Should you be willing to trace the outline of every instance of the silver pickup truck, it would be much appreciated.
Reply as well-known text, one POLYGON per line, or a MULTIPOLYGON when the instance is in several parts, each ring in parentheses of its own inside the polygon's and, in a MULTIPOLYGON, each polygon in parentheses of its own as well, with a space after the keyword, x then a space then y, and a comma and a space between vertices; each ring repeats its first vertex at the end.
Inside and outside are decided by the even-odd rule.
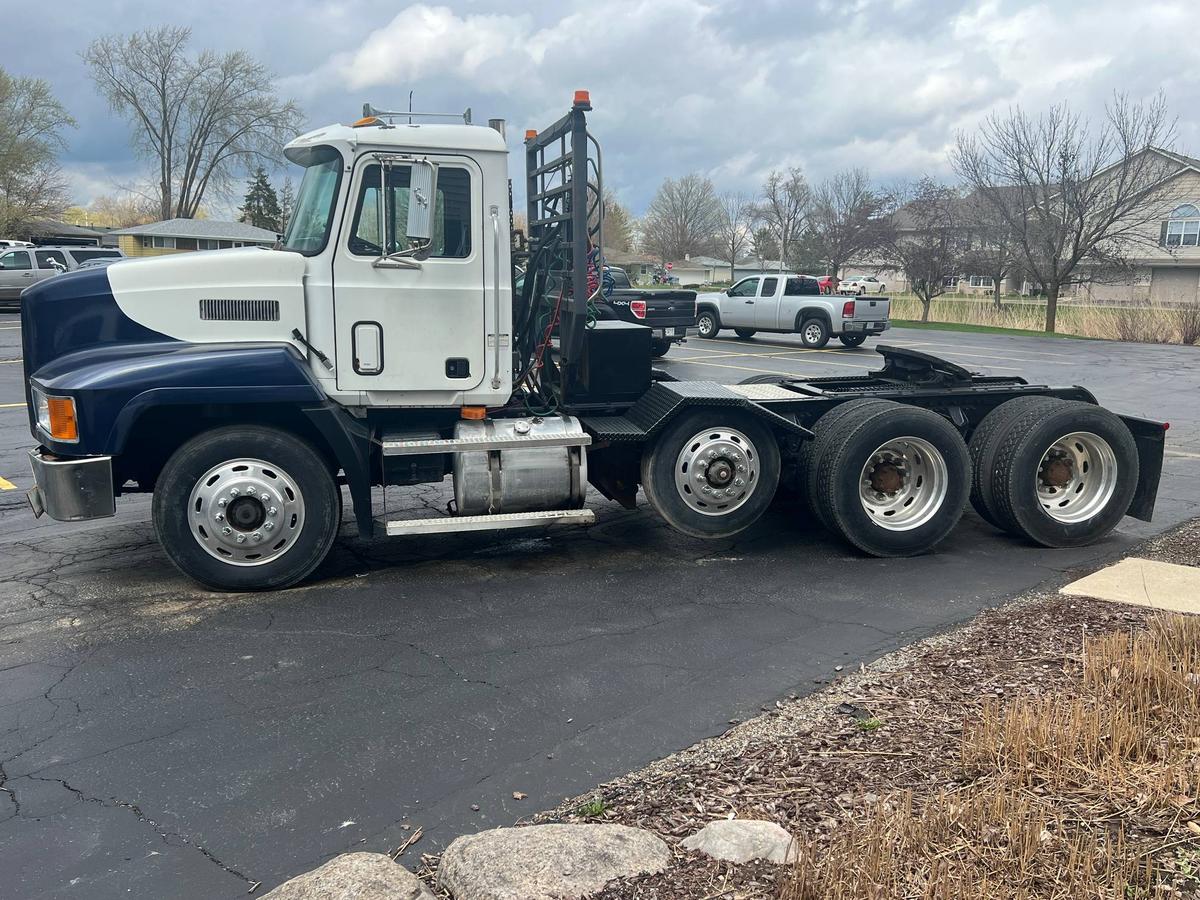
POLYGON ((847 347, 858 347, 868 336, 881 334, 890 327, 888 320, 890 301, 887 297, 860 297, 853 299, 821 294, 818 280, 812 276, 781 272, 776 274, 746 277, 719 294, 702 294, 697 301, 697 326, 699 337, 714 338, 721 329, 731 329, 741 338, 749 338, 757 332, 799 333, 805 347, 816 349, 824 347, 834 335, 847 347))

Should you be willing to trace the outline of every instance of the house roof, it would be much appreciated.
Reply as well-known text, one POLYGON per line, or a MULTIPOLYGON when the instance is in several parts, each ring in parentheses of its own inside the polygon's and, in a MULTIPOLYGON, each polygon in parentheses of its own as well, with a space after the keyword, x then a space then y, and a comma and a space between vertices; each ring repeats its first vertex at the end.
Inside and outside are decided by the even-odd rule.
POLYGON ((101 238, 108 230, 79 226, 52 219, 40 219, 32 222, 25 230, 34 235, 47 236, 68 236, 101 238))
POLYGON ((244 223, 204 219, 176 218, 117 230, 112 233, 119 235, 146 235, 181 238, 202 239, 216 239, 273 243, 278 239, 274 232, 244 223))

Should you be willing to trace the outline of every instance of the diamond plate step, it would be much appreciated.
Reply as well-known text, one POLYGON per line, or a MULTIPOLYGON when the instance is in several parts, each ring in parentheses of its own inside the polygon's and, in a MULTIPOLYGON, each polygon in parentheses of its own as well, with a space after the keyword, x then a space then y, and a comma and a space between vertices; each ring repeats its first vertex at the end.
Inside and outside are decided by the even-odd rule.
POLYGON ((534 512, 396 520, 376 519, 377 524, 385 530, 388 536, 418 535, 429 534, 512 529, 552 525, 587 525, 595 522, 595 513, 590 509, 571 509, 534 512))

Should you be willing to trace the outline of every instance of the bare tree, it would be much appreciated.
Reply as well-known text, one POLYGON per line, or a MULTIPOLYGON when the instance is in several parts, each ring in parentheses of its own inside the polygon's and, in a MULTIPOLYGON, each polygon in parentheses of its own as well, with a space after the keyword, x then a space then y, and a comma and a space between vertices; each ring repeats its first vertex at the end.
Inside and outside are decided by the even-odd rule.
POLYGON ((722 252, 728 254, 730 269, 730 282, 734 280, 736 264, 739 256, 751 243, 751 227, 755 213, 754 205, 746 195, 740 192, 722 194, 719 199, 720 207, 720 216, 717 233, 722 252))
POLYGON ((781 266, 788 255, 789 241, 796 239, 805 225, 811 199, 810 188, 800 169, 794 166, 785 172, 772 170, 763 186, 761 199, 757 207, 757 218, 770 229, 779 245, 781 266))
POLYGON ((839 278, 843 266, 858 255, 877 248, 883 236, 879 217, 885 206, 885 198, 872 188, 869 175, 865 169, 855 168, 839 172, 820 185, 813 194, 808 219, 808 233, 813 248, 829 267, 829 274, 839 278))
POLYGON ((193 57, 188 51, 190 28, 166 26, 123 36, 105 36, 94 41, 82 55, 97 86, 113 110, 130 120, 134 147, 155 164, 160 217, 195 217, 206 192, 226 195, 238 174, 279 162, 281 146, 298 129, 303 117, 295 103, 276 97, 268 70, 242 50, 221 54, 206 50, 193 57))
POLYGON ((123 228, 155 221, 158 208, 156 203, 141 194, 129 191, 120 191, 113 194, 96 196, 82 212, 90 224, 113 228, 123 228))
POLYGON ((633 219, 627 208, 616 199, 615 195, 606 190, 604 200, 604 238, 606 249, 610 249, 627 252, 632 250, 634 242, 633 219))
POLYGON ((1158 223, 1174 203, 1165 181, 1179 166, 1154 148, 1170 147, 1176 131, 1161 95, 1147 103, 1132 103, 1119 94, 1106 108, 1104 122, 1097 128, 1063 103, 1034 119, 1018 108, 989 116, 977 134, 959 133, 951 159, 958 174, 1009 228, 1020 268, 1044 291, 1047 301, 1045 331, 1054 332, 1058 300, 1063 287, 1089 279, 1093 272, 1124 269, 1137 249, 1158 244, 1158 223))
POLYGON ((52 93, 47 82, 39 79, 11 77, 0 68, 0 235, 9 236, 27 229, 35 219, 60 215, 68 205, 66 185, 57 163, 57 156, 63 145, 62 130, 76 124, 52 93))
POLYGON ((897 189, 896 195, 897 209, 891 217, 883 250, 885 257, 904 273, 911 289, 922 303, 922 321, 928 321, 932 300, 945 292, 945 280, 959 272, 968 238, 960 217, 961 199, 954 190, 927 177, 897 189))
POLYGON ((1016 249, 1013 232, 1006 217, 999 215, 992 204, 983 202, 977 195, 973 194, 963 200, 961 208, 963 223, 968 233, 968 246, 964 253, 963 266, 968 273, 992 278, 994 308, 1001 309, 1003 281, 1017 268, 1016 249))
POLYGON ((712 244, 720 222, 720 205, 715 195, 711 181, 698 173, 691 173, 677 180, 668 178, 660 186, 641 223, 642 239, 645 250, 665 262, 708 250, 712 244))

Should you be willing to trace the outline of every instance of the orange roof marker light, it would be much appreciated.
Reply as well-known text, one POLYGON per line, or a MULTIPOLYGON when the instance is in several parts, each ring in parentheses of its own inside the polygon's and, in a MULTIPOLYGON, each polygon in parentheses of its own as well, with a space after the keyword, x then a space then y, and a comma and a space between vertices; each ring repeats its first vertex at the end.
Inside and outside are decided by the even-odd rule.
POLYGON ((536 129, 527 129, 525 132, 525 140, 527 141, 536 139, 538 133, 536 129))
POLYGON ((462 406, 460 415, 462 419, 471 420, 484 420, 487 416, 487 412, 486 407, 480 406, 462 406))
POLYGON ((589 109, 591 109, 590 94, 589 90, 576 90, 574 93, 574 106, 589 109))
POLYGON ((355 128, 381 124, 381 120, 375 116, 366 116, 355 121, 351 127, 355 128))

